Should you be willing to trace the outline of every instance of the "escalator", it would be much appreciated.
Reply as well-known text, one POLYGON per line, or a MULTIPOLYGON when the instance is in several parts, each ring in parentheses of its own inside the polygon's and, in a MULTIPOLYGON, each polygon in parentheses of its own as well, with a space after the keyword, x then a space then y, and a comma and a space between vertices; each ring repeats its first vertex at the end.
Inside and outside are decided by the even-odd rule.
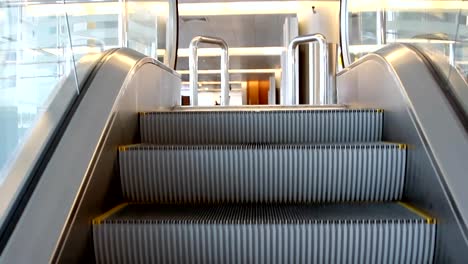
POLYGON ((441 86, 419 54, 407 46, 398 43, 364 58, 344 70, 337 78, 339 106, 297 106, 179 107, 181 78, 178 74, 161 63, 129 49, 118 49, 101 58, 85 82, 87 86, 74 107, 43 169, 20 214, 2 233, 1 263, 307 263, 462 263, 467 257, 465 189, 467 165, 464 161, 468 142, 463 124, 442 91, 441 86))
POLYGON ((178 110, 140 114, 140 144, 119 147, 119 158, 121 187, 125 202, 93 220, 94 249, 98 263, 386 263, 429 263, 433 261, 436 224, 434 218, 401 201, 404 187, 406 147, 403 143, 382 143, 383 111, 377 109, 292 107, 279 109, 269 108, 251 110, 243 109, 178 110))

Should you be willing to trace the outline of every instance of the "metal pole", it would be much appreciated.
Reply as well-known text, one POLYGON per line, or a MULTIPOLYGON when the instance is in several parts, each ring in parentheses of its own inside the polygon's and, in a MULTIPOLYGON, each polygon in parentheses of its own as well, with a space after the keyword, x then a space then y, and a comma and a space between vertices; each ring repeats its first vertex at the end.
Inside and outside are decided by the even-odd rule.
POLYGON ((127 4, 127 0, 119 0, 120 6, 120 14, 118 22, 119 22, 119 46, 122 47, 128 47, 128 15, 127 4))
POLYGON ((189 47, 190 53, 189 60, 189 64, 190 92, 191 90, 190 99, 190 103, 193 107, 198 105, 198 58, 197 51, 198 49, 197 44, 198 46, 197 38, 194 38, 191 42, 189 47))
POLYGON ((383 9, 381 11, 381 40, 383 45, 387 44, 387 18, 386 11, 387 10, 383 9))
MULTIPOLYGON (((319 90, 319 104, 330 104, 332 100, 328 97, 327 84, 329 75, 328 58, 328 48, 326 38, 322 34, 318 33, 309 35, 299 36, 293 39, 288 46, 288 53, 287 62, 288 68, 287 72, 288 80, 286 105, 295 105, 299 104, 299 89, 298 74, 295 70, 297 61, 296 50, 299 45, 305 43, 318 42, 320 55, 318 58, 319 69, 320 73, 319 90)), ((317 98, 313 98, 315 91, 310 91, 310 102, 316 102, 317 98)))
POLYGON ((225 106, 229 105, 229 61, 228 46, 225 41, 219 38, 203 36, 198 36, 193 38, 190 44, 189 70, 190 77, 191 101, 192 106, 198 106, 198 57, 197 52, 199 43, 203 43, 214 44, 220 46, 222 50, 221 61, 221 105, 225 106))
POLYGON ((454 68, 456 65, 456 60, 455 56, 456 58, 455 51, 455 43, 453 42, 451 43, 449 43, 449 60, 450 66, 451 64, 454 68))
POLYGON ((385 9, 381 9, 376 11, 376 29, 377 43, 378 45, 382 45, 386 44, 386 13, 385 9))
POLYGON ((328 43, 328 69, 329 69, 327 81, 328 81, 327 86, 327 99, 326 104, 336 104, 337 102, 336 76, 337 71, 338 67, 338 44, 334 43, 328 43))
MULTIPOLYGON (((166 53, 164 57, 164 64, 165 64, 172 68, 175 66, 176 56, 177 29, 177 1, 175 0, 169 0, 169 17, 167 22, 166 35, 166 53)), ((156 55, 157 53, 157 44, 156 46, 156 55)))

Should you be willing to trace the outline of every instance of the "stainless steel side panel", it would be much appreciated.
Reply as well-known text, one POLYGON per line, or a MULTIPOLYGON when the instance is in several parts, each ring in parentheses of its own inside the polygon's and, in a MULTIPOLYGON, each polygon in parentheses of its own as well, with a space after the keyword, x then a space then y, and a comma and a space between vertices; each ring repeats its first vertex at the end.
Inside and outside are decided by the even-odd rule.
POLYGON ((72 118, 43 175, 35 190, 0 259, 0 263, 47 263, 58 259, 51 259, 62 233, 65 237, 70 233, 69 224, 73 222, 90 229, 90 219, 96 215, 101 209, 103 197, 111 180, 116 152, 118 144, 131 142, 138 128, 137 113, 161 107, 173 107, 178 104, 180 96, 180 76, 163 65, 129 49, 121 49, 113 54, 98 72, 72 118), (90 191, 95 195, 92 200, 81 199, 90 191), (93 180, 101 184, 89 189, 93 180), (97 171, 98 165, 106 165, 97 171), (98 171, 102 175, 96 175, 98 171))
POLYGON ((404 198, 438 218, 436 263, 464 263, 468 257, 468 242, 467 238, 468 208, 466 189, 468 185, 468 138, 461 124, 423 61, 411 50, 401 45, 393 45, 375 54, 369 55, 339 74, 338 82, 339 103, 381 108, 385 109, 384 130, 384 140, 408 143, 408 159, 404 198))

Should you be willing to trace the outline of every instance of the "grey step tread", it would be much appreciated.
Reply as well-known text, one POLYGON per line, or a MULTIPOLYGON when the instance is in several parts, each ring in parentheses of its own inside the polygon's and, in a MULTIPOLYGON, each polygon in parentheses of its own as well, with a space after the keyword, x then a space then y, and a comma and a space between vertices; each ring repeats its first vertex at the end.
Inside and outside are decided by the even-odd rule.
POLYGON ((124 196, 127 200, 142 202, 326 202, 349 201, 391 201, 401 199, 404 183, 406 163, 406 144, 377 142, 373 143, 339 144, 255 144, 233 145, 140 145, 124 146, 120 148, 119 159, 121 184, 124 196))
POLYGON ((320 149, 343 148, 353 148, 357 149, 360 148, 364 149, 375 148, 393 148, 406 149, 407 145, 403 143, 391 142, 339 142, 335 143, 302 143, 290 144, 286 143, 282 144, 276 143, 254 143, 232 144, 189 144, 191 145, 183 144, 160 144, 142 143, 119 146, 119 151, 123 152, 131 150, 153 150, 176 149, 207 149, 205 150, 214 149, 320 149))
POLYGON ((292 143, 380 141, 382 137, 383 111, 379 109, 347 109, 343 108, 319 109, 304 109, 274 110, 266 108, 268 110, 255 110, 203 111, 197 110, 148 112, 140 114, 140 129, 142 141, 147 143, 168 144, 179 143, 183 144, 234 143, 292 143))
POLYGON ((362 223, 391 222, 403 222, 410 221, 417 222, 436 223, 433 218, 409 205, 399 202, 390 203, 345 203, 323 204, 209 204, 148 204, 126 203, 108 212, 102 217, 95 219, 94 224, 119 223, 127 223, 131 224, 146 223, 191 224, 297 224, 321 222, 345 223, 356 222, 362 223))
POLYGON ((95 219, 93 226, 94 248, 98 263, 272 263, 370 263, 432 263, 434 258, 436 226, 431 218, 412 209, 408 209, 400 204, 344 204, 322 205, 207 205, 192 207, 184 205, 138 205, 130 204, 109 212, 102 217, 95 219))

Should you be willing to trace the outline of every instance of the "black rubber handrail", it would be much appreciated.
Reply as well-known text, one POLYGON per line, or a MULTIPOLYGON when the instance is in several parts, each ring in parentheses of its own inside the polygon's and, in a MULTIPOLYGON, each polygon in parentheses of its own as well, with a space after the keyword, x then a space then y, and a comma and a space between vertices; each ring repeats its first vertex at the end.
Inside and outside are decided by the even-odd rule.
MULTIPOLYGON (((343 45, 346 43, 344 43, 342 31, 343 29, 341 28, 343 16, 344 10, 342 10, 342 2, 345 0, 340 0, 339 19, 339 23, 340 27, 339 36, 340 53, 339 55, 341 59, 341 65, 343 69, 347 67, 349 65, 345 65, 344 55, 345 57, 345 55, 343 51, 343 45)), ((346 55, 347 57, 347 54, 346 55)))
POLYGON ((179 28, 180 30, 179 23, 179 12, 178 7, 179 5, 178 0, 175 0, 176 4, 176 30, 177 30, 176 34, 177 34, 176 38, 175 55, 175 61, 174 65, 173 70, 176 70, 177 68, 178 57, 179 39, 179 28))
POLYGON ((468 134, 468 113, 467 111, 454 91, 455 89, 450 82, 447 76, 443 72, 437 64, 424 52, 416 46, 412 44, 405 43, 401 44, 408 48, 415 52, 423 61, 428 69, 431 73, 445 97, 448 101, 450 103, 451 107, 458 118, 461 124, 464 128, 466 133, 468 134))
POLYGON ((1 255, 7 244, 25 209, 41 177, 63 136, 73 116, 84 97, 97 73, 98 73, 103 65, 118 49, 110 49, 103 54, 99 60, 89 72, 82 83, 79 88, 80 93, 74 98, 65 111, 44 148, 38 157, 37 161, 26 180, 13 204, 7 213, 3 224, 0 228, 0 255, 1 255))

